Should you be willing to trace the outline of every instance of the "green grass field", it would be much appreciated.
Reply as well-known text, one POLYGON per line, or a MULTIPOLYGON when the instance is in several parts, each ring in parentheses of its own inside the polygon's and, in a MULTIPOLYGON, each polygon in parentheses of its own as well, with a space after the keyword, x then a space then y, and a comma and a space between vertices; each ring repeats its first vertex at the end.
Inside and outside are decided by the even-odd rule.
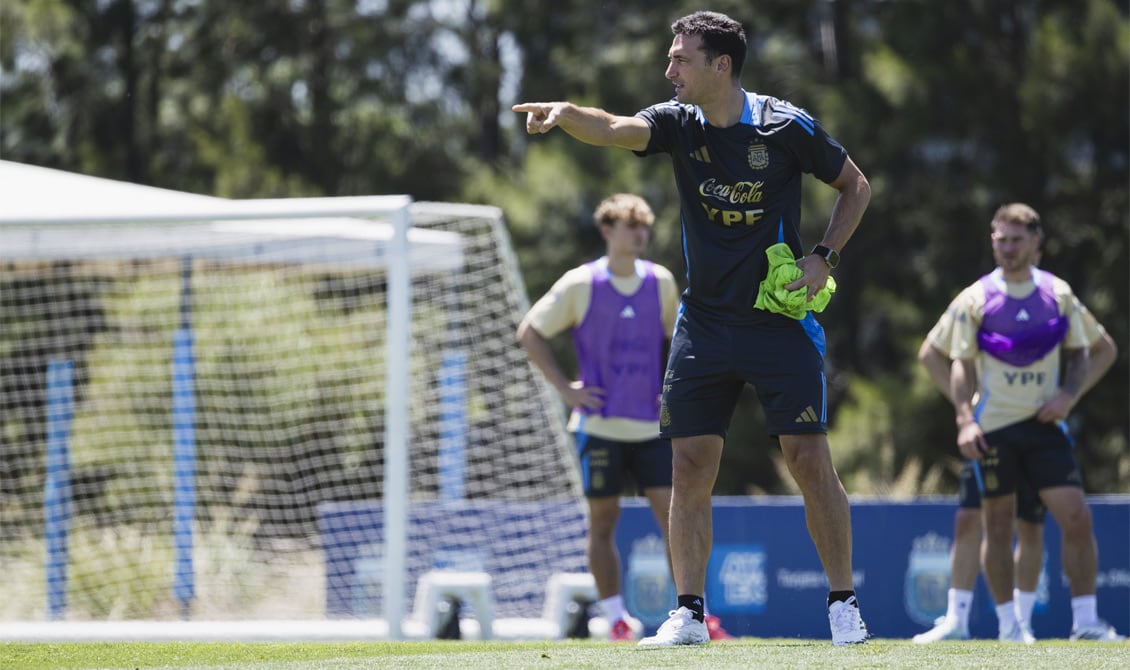
POLYGON ((1130 668, 1130 644, 1103 644, 1057 640, 1041 641, 1032 646, 1003 645, 993 641, 950 642, 921 647, 904 640, 873 640, 859 647, 833 647, 829 641, 746 638, 703 646, 644 650, 633 645, 591 641, 508 642, 422 641, 391 643, 0 643, 0 668, 7 670, 57 670, 77 668, 174 668, 280 669, 289 670, 376 668, 455 668, 459 670, 616 670, 634 668, 866 668, 892 668, 920 670, 991 668, 1067 670, 1130 668))

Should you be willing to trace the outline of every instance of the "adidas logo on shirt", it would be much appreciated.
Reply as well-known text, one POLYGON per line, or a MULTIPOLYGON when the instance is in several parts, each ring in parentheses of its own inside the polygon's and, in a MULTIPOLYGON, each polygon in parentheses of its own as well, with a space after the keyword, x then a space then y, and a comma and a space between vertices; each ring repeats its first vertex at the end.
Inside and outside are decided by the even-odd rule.
POLYGON ((1016 321, 1023 321, 1025 322, 1030 320, 1030 315, 1026 310, 1022 308, 1017 314, 1016 321))
POLYGON ((705 145, 689 154, 694 160, 704 163, 712 163, 708 149, 705 145))
POLYGON ((634 310, 631 305, 628 305, 620 312, 619 317, 623 319, 628 319, 635 318, 635 314, 634 310))

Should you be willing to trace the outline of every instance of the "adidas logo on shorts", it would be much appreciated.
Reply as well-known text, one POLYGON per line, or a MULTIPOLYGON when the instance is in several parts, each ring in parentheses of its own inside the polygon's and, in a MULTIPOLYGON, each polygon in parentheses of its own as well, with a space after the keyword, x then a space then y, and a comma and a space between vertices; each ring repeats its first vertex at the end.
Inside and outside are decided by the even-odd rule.
POLYGON ((810 423, 819 422, 819 417, 812 406, 808 406, 795 420, 795 423, 810 423))

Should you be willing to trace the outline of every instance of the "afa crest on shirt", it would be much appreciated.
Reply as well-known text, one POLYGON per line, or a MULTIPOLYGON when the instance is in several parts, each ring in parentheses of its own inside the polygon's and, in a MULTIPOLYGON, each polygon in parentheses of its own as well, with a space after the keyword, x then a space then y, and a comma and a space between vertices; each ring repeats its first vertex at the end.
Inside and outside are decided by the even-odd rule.
POLYGON ((749 144, 747 157, 750 167, 754 169, 763 169, 769 166, 769 156, 767 147, 763 144, 749 144))

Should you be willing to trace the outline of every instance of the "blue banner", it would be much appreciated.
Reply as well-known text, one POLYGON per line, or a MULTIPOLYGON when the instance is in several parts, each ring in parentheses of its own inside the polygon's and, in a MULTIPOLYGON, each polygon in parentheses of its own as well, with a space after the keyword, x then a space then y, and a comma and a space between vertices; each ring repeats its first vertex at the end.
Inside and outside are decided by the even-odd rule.
MULTIPOLYGON (((805 524, 803 504, 796 497, 719 497, 714 504, 714 544, 708 565, 706 589, 707 605, 732 635, 827 639, 829 632, 826 610, 827 580, 805 524)), ((888 638, 909 638, 932 627, 935 618, 945 613, 949 580, 949 554, 956 501, 947 498, 936 501, 895 502, 879 500, 852 500, 854 553, 853 574, 865 621, 874 636, 888 638)), ((654 546, 662 547, 659 531, 645 499, 625 499, 616 537, 624 568, 624 594, 629 609, 652 631, 675 605, 670 577, 655 563, 654 546), (632 588, 639 581, 640 563, 648 566, 647 588, 632 588), (655 601, 660 593, 669 595, 663 605, 655 601)), ((1093 496, 1089 498, 1099 548, 1098 613, 1125 635, 1130 628, 1130 496, 1093 496)), ((1046 556, 1033 622, 1036 638, 1066 638, 1072 625, 1069 589, 1060 564, 1060 531, 1049 515, 1045 536, 1046 556)), ((970 624, 973 638, 996 638, 997 630, 995 611, 982 577, 978 581, 970 624)))
MULTIPOLYGON (((802 503, 797 497, 718 497, 714 506, 714 544, 707 568, 706 603, 732 635, 824 639, 830 637, 826 610, 827 580, 807 530, 802 503)), ((499 616, 540 617, 546 580, 554 572, 585 572, 583 507, 571 502, 464 501, 413 503, 409 510, 408 593, 424 570, 446 567, 490 572, 499 616), (522 552, 521 560, 503 556, 522 552)), ((929 629, 946 608, 949 579, 949 555, 956 499, 917 501, 853 500, 854 580, 866 623, 875 637, 907 638, 929 629)), ((326 607, 328 616, 379 616, 383 556, 382 513, 379 501, 320 504, 319 519, 326 564, 326 607)), ((675 605, 676 594, 667 564, 664 542, 646 500, 625 497, 615 539, 621 556, 623 593, 629 610, 652 633, 675 605)), ((1125 635, 1130 625, 1130 495, 1089 497, 1099 549, 1098 600, 1100 615, 1125 635)), ((1046 559, 1033 620, 1036 637, 1066 638, 1071 626, 1070 594, 1060 563, 1060 532, 1049 516, 1045 537, 1046 559)), ((983 581, 979 578, 970 624, 974 638, 996 638, 996 613, 983 581)))

